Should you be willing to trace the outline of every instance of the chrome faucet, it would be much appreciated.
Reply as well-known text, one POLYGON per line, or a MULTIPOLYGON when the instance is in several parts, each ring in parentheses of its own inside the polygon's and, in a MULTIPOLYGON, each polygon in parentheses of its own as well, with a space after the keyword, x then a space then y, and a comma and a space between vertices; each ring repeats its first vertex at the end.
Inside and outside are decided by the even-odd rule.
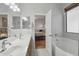
POLYGON ((9 42, 5 42, 8 40, 4 40, 2 43, 2 51, 5 51, 7 49, 5 45, 7 44, 11 45, 11 43, 9 42))

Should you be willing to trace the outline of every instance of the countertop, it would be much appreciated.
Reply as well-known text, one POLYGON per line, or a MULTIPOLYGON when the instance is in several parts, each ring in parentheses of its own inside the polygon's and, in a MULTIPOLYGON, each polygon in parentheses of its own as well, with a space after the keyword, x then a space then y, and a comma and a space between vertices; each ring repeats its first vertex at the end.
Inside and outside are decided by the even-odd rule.
MULTIPOLYGON (((8 47, 7 45, 6 47, 10 48, 14 46, 19 46, 19 48, 11 52, 9 50, 6 54, 5 52, 1 53, 0 54, 2 56, 26 56, 28 48, 31 38, 31 33, 29 34, 28 32, 27 34, 23 36, 19 39, 20 38, 7 38, 10 39, 16 39, 13 41, 11 41, 11 46, 8 47)), ((10 50, 12 50, 11 48, 10 50)))
POLYGON ((17 40, 16 40, 11 44, 16 44, 16 46, 19 45, 20 47, 20 48, 14 51, 11 55, 16 56, 24 56, 28 53, 27 52, 31 38, 31 35, 26 35, 28 36, 21 38, 23 39, 17 40))

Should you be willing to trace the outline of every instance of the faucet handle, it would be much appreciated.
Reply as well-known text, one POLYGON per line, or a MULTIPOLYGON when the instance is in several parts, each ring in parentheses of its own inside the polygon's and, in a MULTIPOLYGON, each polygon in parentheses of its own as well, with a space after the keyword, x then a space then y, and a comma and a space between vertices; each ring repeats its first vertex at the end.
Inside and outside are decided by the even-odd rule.
POLYGON ((5 41, 7 41, 7 40, 3 40, 2 44, 5 44, 5 41))

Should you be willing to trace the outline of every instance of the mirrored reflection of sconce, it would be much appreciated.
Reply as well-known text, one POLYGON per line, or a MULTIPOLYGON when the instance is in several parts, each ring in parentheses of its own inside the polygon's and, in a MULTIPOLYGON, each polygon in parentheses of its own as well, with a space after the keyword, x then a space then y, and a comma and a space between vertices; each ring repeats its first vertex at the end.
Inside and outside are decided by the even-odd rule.
POLYGON ((21 17, 22 21, 22 27, 23 29, 30 28, 30 17, 21 16, 23 17, 21 17))
POLYGON ((28 18, 26 17, 22 17, 22 20, 27 21, 28 21, 28 18))

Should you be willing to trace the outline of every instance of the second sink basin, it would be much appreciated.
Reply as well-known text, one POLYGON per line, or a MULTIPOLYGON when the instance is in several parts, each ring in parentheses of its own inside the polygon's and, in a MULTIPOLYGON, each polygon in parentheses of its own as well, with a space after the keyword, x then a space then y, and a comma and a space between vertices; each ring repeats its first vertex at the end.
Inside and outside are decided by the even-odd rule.
POLYGON ((13 54, 13 56, 18 53, 19 50, 20 52, 20 46, 18 44, 17 46, 13 46, 4 51, 5 52, 0 53, 1 56, 12 56, 13 54))

